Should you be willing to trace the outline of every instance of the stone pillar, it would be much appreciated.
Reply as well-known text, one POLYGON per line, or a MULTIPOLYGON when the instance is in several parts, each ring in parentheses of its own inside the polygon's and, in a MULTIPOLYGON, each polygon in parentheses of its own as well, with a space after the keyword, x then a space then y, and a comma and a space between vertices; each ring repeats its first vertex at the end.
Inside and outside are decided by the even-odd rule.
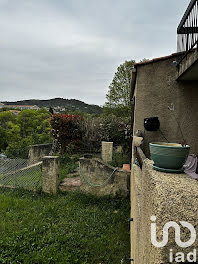
POLYGON ((43 156, 42 173, 42 188, 43 192, 47 193, 51 193, 56 194, 58 189, 59 179, 59 157, 57 156, 45 156, 44 158, 43 156))
POLYGON ((102 159, 105 163, 110 162, 112 161, 113 147, 113 142, 108 142, 102 141, 102 159))

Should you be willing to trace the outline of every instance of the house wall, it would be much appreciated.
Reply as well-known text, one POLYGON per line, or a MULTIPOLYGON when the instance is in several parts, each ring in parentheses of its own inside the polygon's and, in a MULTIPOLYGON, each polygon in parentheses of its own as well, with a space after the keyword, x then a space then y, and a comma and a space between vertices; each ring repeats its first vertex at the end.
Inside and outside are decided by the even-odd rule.
MULTIPOLYGON (((191 252, 198 247, 198 236, 194 243, 194 244, 186 248, 179 247, 175 242, 175 232, 173 227, 169 228, 169 237, 167 245, 161 248, 155 247, 151 242, 151 216, 156 216, 157 237, 157 241, 161 242, 163 238, 163 228, 166 223, 170 221, 175 221, 178 225, 180 221, 185 221, 191 224, 195 227, 196 233, 198 230, 198 212, 197 208, 198 200, 198 182, 185 174, 171 174, 158 172, 153 170, 152 167, 153 162, 148 159, 144 160, 142 170, 136 165, 134 163, 132 167, 131 188, 131 216, 134 220, 131 223, 131 258, 134 259, 133 263, 138 264, 151 264, 170 263, 170 249, 173 249, 174 257, 178 251, 185 254, 185 262, 188 253, 191 252)), ((180 226, 181 241, 188 241, 190 237, 190 233, 188 229, 180 226)), ((198 260, 198 253, 197 255, 197 262, 198 260)))
MULTIPOLYGON (((181 125, 185 140, 191 147, 191 153, 198 154, 198 81, 176 81, 178 74, 175 66, 172 61, 177 60, 177 55, 165 59, 146 64, 137 65, 137 75, 135 91, 135 110, 134 133, 139 129, 144 131, 144 118, 158 116, 161 124, 161 130, 167 139, 171 142, 182 142, 182 137, 177 122, 175 121, 174 114, 181 125), (175 111, 173 112, 168 109, 172 102, 175 107, 175 111)), ((149 156, 148 143, 155 141, 166 141, 160 133, 159 131, 155 132, 149 132, 145 131, 144 138, 144 150, 146 155, 149 156)))

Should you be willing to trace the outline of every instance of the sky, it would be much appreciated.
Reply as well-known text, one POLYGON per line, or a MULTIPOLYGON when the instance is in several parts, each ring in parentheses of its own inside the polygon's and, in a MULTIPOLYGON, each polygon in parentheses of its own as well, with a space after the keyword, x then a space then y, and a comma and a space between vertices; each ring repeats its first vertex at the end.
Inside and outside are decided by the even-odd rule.
POLYGON ((168 55, 176 52, 176 44, 177 40, 176 29, 190 1, 188 0, 108 0, 0 0, 0 101, 12 101, 28 99, 48 99, 58 97, 81 100, 90 104, 104 105, 105 96, 118 66, 126 60, 134 59, 138 61, 144 58, 149 59, 168 55))

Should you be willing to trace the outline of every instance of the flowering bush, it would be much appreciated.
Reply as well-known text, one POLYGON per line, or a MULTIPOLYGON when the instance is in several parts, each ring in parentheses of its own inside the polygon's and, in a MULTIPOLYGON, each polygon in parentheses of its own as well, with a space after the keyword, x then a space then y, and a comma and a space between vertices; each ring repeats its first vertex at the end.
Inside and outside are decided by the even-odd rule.
POLYGON ((83 119, 82 117, 78 115, 58 114, 53 114, 50 121, 51 127, 51 134, 58 142, 58 144, 61 150, 61 152, 65 152, 68 148, 71 148, 71 144, 74 149, 78 148, 79 144, 82 140, 82 123, 83 119))

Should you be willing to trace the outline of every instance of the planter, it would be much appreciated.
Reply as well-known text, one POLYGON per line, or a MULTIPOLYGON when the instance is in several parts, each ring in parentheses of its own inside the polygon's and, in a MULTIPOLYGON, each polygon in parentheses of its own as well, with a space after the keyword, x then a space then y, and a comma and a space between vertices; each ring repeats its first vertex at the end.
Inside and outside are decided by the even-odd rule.
POLYGON ((190 146, 184 146, 184 148, 181 144, 173 143, 169 143, 157 142, 155 143, 151 143, 149 144, 151 157, 155 164, 154 163, 154 168, 159 167, 157 168, 172 170, 177 170, 181 171, 189 154, 190 146))
POLYGON ((123 164, 123 169, 129 172, 130 172, 130 164, 123 164))

